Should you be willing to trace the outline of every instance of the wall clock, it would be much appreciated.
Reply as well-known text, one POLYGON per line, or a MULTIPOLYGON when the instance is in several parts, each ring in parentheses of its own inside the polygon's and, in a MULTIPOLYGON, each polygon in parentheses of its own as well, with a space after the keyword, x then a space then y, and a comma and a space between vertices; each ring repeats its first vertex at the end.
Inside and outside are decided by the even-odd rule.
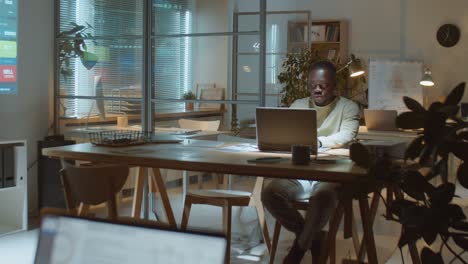
POLYGON ((438 29, 436 37, 439 44, 444 47, 451 47, 455 46, 458 42, 460 38, 460 30, 456 25, 452 24, 444 24, 438 29))

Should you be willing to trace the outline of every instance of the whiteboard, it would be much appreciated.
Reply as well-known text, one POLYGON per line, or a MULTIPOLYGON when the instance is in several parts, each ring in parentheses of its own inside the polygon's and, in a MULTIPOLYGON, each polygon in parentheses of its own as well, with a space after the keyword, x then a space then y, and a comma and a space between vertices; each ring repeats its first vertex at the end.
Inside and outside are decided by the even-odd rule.
POLYGON ((423 88, 419 83, 422 77, 422 62, 414 61, 405 61, 376 59, 371 59, 369 63, 369 109, 377 109, 396 110, 400 113, 408 110, 403 102, 403 96, 411 97, 422 104, 423 102, 423 88))

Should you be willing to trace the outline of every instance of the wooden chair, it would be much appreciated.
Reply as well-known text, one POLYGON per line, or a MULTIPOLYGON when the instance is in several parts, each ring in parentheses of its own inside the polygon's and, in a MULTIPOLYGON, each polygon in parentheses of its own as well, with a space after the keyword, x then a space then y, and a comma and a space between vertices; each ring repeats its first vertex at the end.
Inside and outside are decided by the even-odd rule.
POLYGON ((231 235, 232 209, 233 206, 255 206, 263 232, 263 237, 268 249, 270 248, 269 236, 264 216, 264 212, 260 197, 261 189, 263 185, 263 177, 258 177, 254 186, 254 189, 252 193, 243 191, 229 190, 197 190, 188 192, 185 198, 184 209, 181 224, 181 230, 186 232, 192 204, 202 204, 222 207, 223 211, 223 231, 225 234, 227 239, 226 262, 229 263, 230 257, 231 235))
MULTIPOLYGON (((206 131, 218 131, 218 130, 220 126, 220 120, 206 121, 199 120, 183 119, 179 119, 178 122, 180 128, 185 129, 190 129, 206 131)), ((197 175, 198 189, 202 188, 202 182, 203 178, 199 171, 198 173, 197 171, 197 175)), ((185 176, 189 173, 185 171, 183 172, 184 176, 184 178, 188 179, 189 178, 185 176)), ((216 181, 217 187, 218 189, 218 181, 216 181)))
MULTIPOLYGON (((224 100, 225 98, 225 90, 224 88, 216 87, 216 83, 210 84, 204 84, 198 83, 196 87, 197 98, 203 100, 224 100)), ((198 104, 198 108, 201 109, 224 109, 224 104, 216 103, 210 103, 202 102, 198 104)))
POLYGON ((76 166, 62 161, 61 179, 63 187, 67 208, 71 212, 79 216, 85 215, 90 205, 97 205, 106 202, 108 210, 108 219, 114 219, 117 217, 117 208, 116 195, 124 185, 129 173, 128 165, 117 165, 103 164, 76 166), (80 206, 76 212, 76 205, 80 206))
POLYGON ((191 129, 207 131, 218 131, 220 124, 220 120, 208 121, 197 120, 185 119, 179 119, 178 122, 180 128, 185 129, 191 129))
MULTIPOLYGON (((222 190, 197 190, 188 192, 185 198, 184 208, 181 225, 181 230, 186 230, 190 214, 192 204, 204 204, 222 207, 223 209, 223 230, 227 238, 226 262, 229 263, 230 257, 231 234, 232 210, 232 206, 255 206, 262 231, 262 236, 269 251, 271 247, 269 235, 265 219, 265 214, 261 200, 261 191, 263 187, 264 177, 257 177, 252 193, 243 191, 229 190, 226 189, 222 190)), ((218 140, 225 142, 242 142, 249 143, 254 142, 253 140, 224 135, 219 135, 218 140)), ((226 183, 227 179, 224 179, 224 183, 226 183)))

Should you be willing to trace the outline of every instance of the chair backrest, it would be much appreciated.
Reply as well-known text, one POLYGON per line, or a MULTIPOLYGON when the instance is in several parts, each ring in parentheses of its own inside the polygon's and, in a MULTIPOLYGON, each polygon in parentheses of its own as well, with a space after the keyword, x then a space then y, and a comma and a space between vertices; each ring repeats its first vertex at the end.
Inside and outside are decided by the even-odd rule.
MULTIPOLYGON (((223 88, 216 87, 216 85, 214 84, 197 84, 196 93, 197 91, 197 98, 203 100, 224 100, 225 98, 225 89, 223 88)), ((201 102, 203 103, 199 103, 198 108, 201 109, 208 109, 206 108, 215 109, 223 109, 224 105, 225 104, 213 103, 205 103, 201 102)))
POLYGON ((207 131, 217 131, 219 128, 220 124, 220 120, 208 121, 204 121, 185 119, 180 119, 178 120, 179 126, 180 128, 187 129, 193 129, 207 131))
POLYGON ((125 165, 117 165, 103 164, 87 166, 75 166, 66 162, 62 163, 63 168, 61 171, 61 177, 65 192, 65 196, 67 201, 67 206, 70 210, 76 203, 82 203, 92 205, 96 205, 110 200, 115 199, 115 195, 119 192, 125 183, 129 173, 129 168, 125 165))

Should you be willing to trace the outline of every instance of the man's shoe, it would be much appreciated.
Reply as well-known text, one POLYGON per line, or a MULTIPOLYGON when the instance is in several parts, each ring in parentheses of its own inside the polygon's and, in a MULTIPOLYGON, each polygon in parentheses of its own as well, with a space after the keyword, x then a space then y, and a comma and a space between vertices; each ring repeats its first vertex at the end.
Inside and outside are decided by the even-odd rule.
POLYGON ((301 249, 298 244, 296 239, 294 241, 293 245, 288 254, 284 259, 283 262, 283 264, 299 264, 301 261, 305 253, 305 250, 301 249))

